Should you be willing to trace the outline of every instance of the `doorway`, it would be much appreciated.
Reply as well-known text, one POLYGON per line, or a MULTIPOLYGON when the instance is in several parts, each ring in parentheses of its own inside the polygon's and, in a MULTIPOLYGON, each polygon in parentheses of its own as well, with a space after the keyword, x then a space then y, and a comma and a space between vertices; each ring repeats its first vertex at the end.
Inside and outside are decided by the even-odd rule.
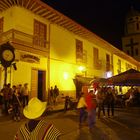
POLYGON ((44 71, 36 69, 32 69, 31 84, 31 97, 37 97, 41 100, 43 100, 45 96, 45 92, 46 90, 45 89, 46 85, 45 87, 46 83, 46 71, 44 71))
POLYGON ((45 71, 42 71, 38 70, 38 97, 41 101, 43 98, 44 93, 45 95, 45 82, 46 84, 45 77, 45 71))

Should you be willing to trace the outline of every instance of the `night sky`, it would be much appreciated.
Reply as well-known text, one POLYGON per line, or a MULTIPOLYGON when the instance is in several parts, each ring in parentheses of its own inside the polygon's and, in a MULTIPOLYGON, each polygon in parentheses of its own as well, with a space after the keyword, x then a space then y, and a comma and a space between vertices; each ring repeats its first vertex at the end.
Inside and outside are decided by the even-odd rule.
POLYGON ((113 45, 118 48, 121 49, 121 37, 123 36, 124 32, 124 22, 127 12, 131 9, 132 5, 134 9, 139 11, 140 13, 140 0, 42 0, 52 7, 75 21, 85 27, 113 45))

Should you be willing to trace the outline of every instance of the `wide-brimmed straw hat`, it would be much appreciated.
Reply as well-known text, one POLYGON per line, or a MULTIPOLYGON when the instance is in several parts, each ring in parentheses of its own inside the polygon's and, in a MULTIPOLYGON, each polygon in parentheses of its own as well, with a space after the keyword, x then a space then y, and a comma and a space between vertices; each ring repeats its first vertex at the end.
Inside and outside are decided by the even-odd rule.
POLYGON ((29 119, 35 119, 41 116, 45 110, 47 106, 47 102, 43 102, 38 99, 37 97, 32 97, 34 98, 30 99, 30 101, 29 101, 27 106, 24 107, 23 112, 24 116, 29 119))

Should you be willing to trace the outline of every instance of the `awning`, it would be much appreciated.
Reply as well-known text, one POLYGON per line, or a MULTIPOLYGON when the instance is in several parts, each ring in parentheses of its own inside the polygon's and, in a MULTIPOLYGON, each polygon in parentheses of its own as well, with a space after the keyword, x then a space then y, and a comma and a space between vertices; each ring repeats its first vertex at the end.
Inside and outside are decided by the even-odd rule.
POLYGON ((120 86, 140 86, 140 72, 134 69, 130 69, 117 75, 113 76, 109 78, 108 79, 108 83, 109 85, 120 86))
POLYGON ((76 76, 74 80, 73 78, 73 80, 76 85, 76 82, 78 82, 82 84, 83 85, 91 85, 90 82, 90 81, 94 79, 89 77, 76 76))

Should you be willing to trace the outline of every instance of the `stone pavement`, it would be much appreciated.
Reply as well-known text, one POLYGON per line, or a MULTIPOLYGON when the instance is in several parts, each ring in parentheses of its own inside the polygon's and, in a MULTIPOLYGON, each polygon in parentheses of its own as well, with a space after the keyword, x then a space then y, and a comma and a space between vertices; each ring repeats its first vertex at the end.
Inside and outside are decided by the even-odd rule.
MULTIPOLYGON (((125 128, 127 128, 127 126, 119 122, 112 118, 107 118, 107 117, 102 119, 103 121, 102 121, 98 119, 96 119, 96 125, 94 129, 95 133, 93 134, 90 133, 88 129, 88 127, 84 127, 80 129, 79 129, 77 125, 75 126, 73 123, 72 129, 74 129, 68 132, 63 137, 62 135, 62 140, 66 140, 64 139, 70 140, 121 140, 116 131, 115 131, 110 127, 103 122, 105 121, 109 121, 110 123, 110 121, 116 123, 121 126, 125 128), (79 139, 78 138, 79 136, 79 139)), ((140 107, 131 107, 127 108, 115 108, 115 110, 121 112, 125 112, 135 114, 140 114, 140 107)), ((63 111, 64 106, 63 104, 59 104, 59 105, 53 107, 52 113, 53 112, 63 111)), ((68 130, 68 127, 64 128, 67 129, 62 131, 64 131, 68 130)), ((140 132, 137 133, 140 134, 140 132)), ((72 113, 71 111, 70 114, 72 113)), ((117 117, 119 117, 118 115, 117 117)))
MULTIPOLYGON (((76 110, 72 110, 68 111, 65 113, 63 112, 64 106, 63 104, 59 104, 55 106, 50 106, 50 108, 49 112, 47 112, 48 114, 45 114, 46 120, 55 124, 55 125, 62 133, 62 137, 61 135, 60 140, 126 140, 124 139, 120 139, 120 137, 118 137, 118 134, 113 127, 110 127, 105 123, 102 121, 111 121, 115 123, 115 119, 109 118, 103 118, 102 120, 96 119, 96 124, 94 129, 94 133, 90 133, 87 126, 85 126, 80 129, 79 130, 78 121, 78 115, 76 110)), ((15 122, 10 118, 7 116, 1 116, 0 119, 0 139, 3 140, 12 140, 14 135, 16 131, 19 127, 26 119, 24 118, 19 122, 15 122)), ((122 111, 127 111, 127 110, 135 112, 139 112, 140 110, 139 108, 128 108, 120 109, 122 108, 117 108, 117 110, 122 111)), ((125 126, 124 126, 120 123, 119 125, 123 127, 127 127, 125 126)), ((139 132, 136 133, 140 134, 139 132)))

